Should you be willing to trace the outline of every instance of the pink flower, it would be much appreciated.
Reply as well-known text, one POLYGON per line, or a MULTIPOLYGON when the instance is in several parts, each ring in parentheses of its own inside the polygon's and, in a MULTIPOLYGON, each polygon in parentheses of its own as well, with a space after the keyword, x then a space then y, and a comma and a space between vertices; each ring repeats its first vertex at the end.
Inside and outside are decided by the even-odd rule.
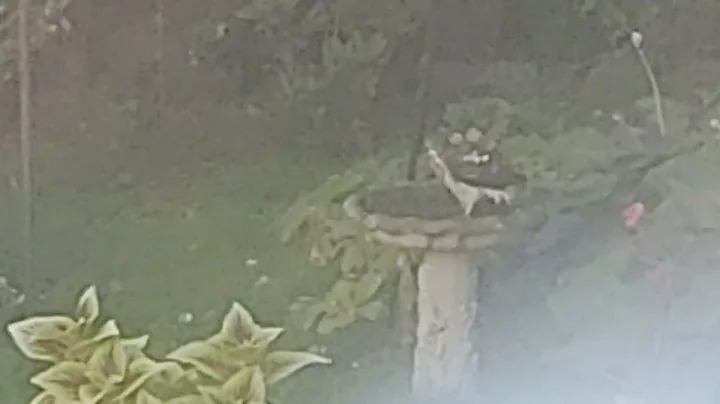
POLYGON ((630 229, 636 229, 638 225, 644 216, 645 212, 645 207, 643 203, 639 202, 634 202, 624 209, 622 213, 623 215, 625 225, 630 229))

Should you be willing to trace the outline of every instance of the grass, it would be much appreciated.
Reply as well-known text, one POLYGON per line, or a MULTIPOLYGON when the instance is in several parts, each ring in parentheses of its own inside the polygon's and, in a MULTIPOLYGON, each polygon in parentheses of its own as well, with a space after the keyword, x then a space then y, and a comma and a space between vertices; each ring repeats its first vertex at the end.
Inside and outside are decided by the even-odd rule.
MULTIPOLYGON (((97 153, 75 147, 59 150, 57 144, 50 154, 63 156, 53 164, 51 155, 44 159, 43 170, 38 173, 38 187, 41 191, 36 204, 36 266, 30 293, 47 294, 45 301, 37 306, 37 312, 71 311, 77 295, 85 285, 96 284, 99 288, 103 313, 117 319, 123 331, 130 335, 151 334, 150 354, 161 355, 187 339, 209 335, 219 324, 220 318, 235 299, 247 306, 261 322, 286 325, 289 305, 300 295, 320 293, 323 282, 331 273, 309 267, 303 248, 282 246, 272 228, 273 220, 300 190, 309 188, 338 167, 338 161, 307 156, 289 148, 264 158, 249 153, 241 159, 197 159, 157 175, 153 175, 152 156, 122 156, 134 170, 100 180, 92 177, 97 153), (194 314, 194 321, 185 326, 177 318, 186 312, 194 314), (63 181, 57 169, 62 161, 70 164, 63 181), (262 275, 271 281, 263 286, 255 285, 262 275), (257 260, 257 265, 245 265, 248 259, 257 260)), ((353 330, 328 339, 323 339, 290 326, 280 344, 302 349, 314 343, 334 346, 329 354, 337 360, 334 369, 310 369, 279 391, 282 402, 329 402, 367 391, 368 381, 375 385, 388 377, 388 372, 362 358, 383 340, 383 325, 360 324, 353 330), (367 372, 356 371, 362 363, 367 372), (377 338, 366 338, 372 332, 377 338)), ((0 395, 14 398, 8 402, 26 402, 34 390, 26 383, 32 366, 4 339, 1 346, 0 395)), ((13 201, 2 208, 0 224, 4 229, 2 243, 12 246, 3 266, 18 265, 13 252, 18 243, 16 233, 19 198, 6 198, 13 201)), ((14 195, 9 188, 2 193, 14 195)))

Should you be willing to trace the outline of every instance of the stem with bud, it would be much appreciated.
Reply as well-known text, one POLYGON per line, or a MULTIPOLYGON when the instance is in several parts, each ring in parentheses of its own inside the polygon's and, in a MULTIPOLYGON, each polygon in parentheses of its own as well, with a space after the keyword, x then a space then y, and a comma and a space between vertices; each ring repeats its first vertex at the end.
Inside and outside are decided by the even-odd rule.
POLYGON ((631 42, 637 53, 645 70, 647 76, 650 82, 651 88, 653 93, 653 97, 656 109, 656 114, 658 127, 661 137, 666 137, 666 129, 662 103, 662 99, 657 80, 653 72, 649 62, 641 46, 643 38, 642 34, 636 30, 631 33, 631 42))

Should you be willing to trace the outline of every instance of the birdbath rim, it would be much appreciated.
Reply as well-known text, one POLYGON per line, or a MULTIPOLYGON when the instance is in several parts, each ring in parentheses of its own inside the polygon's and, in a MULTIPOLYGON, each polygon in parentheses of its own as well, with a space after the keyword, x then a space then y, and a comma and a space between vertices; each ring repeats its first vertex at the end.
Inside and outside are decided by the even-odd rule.
POLYGON ((459 204, 451 198, 440 183, 429 182, 399 182, 389 185, 374 187, 363 192, 350 195, 343 204, 345 212, 348 216, 361 222, 368 231, 370 238, 381 243, 407 248, 413 248, 444 252, 483 250, 494 245, 510 230, 518 227, 531 228, 544 222, 544 214, 537 209, 499 207, 489 202, 484 202, 479 208, 479 214, 468 217, 462 214, 459 204))

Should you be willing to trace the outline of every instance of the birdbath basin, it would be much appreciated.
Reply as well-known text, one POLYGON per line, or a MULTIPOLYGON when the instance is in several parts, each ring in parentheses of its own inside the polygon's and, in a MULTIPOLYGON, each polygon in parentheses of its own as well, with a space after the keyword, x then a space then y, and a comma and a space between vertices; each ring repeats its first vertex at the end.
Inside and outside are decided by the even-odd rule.
POLYGON ((413 394, 421 397, 460 398, 467 394, 477 367, 478 358, 473 339, 480 286, 480 270, 472 261, 473 253, 496 245, 513 230, 528 231, 544 222, 544 216, 540 211, 479 201, 471 217, 465 216, 460 206, 440 183, 404 183, 372 190, 348 197, 344 205, 347 214, 363 223, 370 237, 377 242, 425 251, 417 273, 417 319, 412 384, 413 394))

